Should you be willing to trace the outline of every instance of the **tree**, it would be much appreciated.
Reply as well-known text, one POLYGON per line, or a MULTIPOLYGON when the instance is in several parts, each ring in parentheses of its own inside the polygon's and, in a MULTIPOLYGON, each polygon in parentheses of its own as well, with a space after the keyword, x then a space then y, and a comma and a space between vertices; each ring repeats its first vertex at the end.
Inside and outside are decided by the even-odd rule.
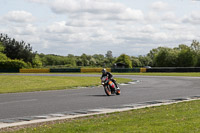
POLYGON ((200 43, 198 41, 194 40, 193 40, 191 46, 191 50, 195 53, 196 61, 195 67, 196 65, 196 67, 200 67, 200 43))
POLYGON ((153 62, 152 64, 152 59, 148 56, 139 56, 139 58, 138 58, 141 64, 141 66, 152 66, 153 62))
POLYGON ((6 55, 4 53, 3 55, 4 49, 4 47, 0 41, 0 60, 7 60, 8 59, 6 55))
POLYGON ((191 45, 191 49, 197 54, 200 54, 200 43, 198 41, 194 40, 193 40, 191 45))
POLYGON ((131 60, 129 56, 125 54, 122 54, 117 58, 116 63, 124 63, 125 64, 127 68, 132 68, 132 64, 131 60))
POLYGON ((194 52, 191 52, 193 51, 189 48, 184 48, 186 49, 182 49, 178 54, 178 66, 181 67, 191 67, 195 66, 197 58, 196 60, 195 56, 194 52))
POLYGON ((80 58, 81 58, 82 64, 82 66, 89 66, 89 60, 90 56, 89 58, 85 53, 83 53, 80 58))
POLYGON ((32 52, 32 46, 31 48, 30 44, 27 44, 23 41, 20 42, 10 38, 6 35, 0 34, 0 42, 3 44, 4 48, 5 48, 3 53, 7 55, 6 56, 12 59, 21 59, 26 62, 31 62, 32 64, 32 60, 35 56, 36 52, 32 52))
POLYGON ((164 48, 163 47, 159 47, 151 50, 150 51, 147 55, 149 57, 153 60, 160 50, 164 48))
POLYGON ((3 52, 5 48, 4 47, 0 41, 0 52, 3 52))
POLYGON ((178 57, 177 53, 178 54, 176 50, 169 48, 168 48, 162 47, 164 48, 161 48, 159 52, 155 55, 154 62, 155 66, 160 67, 176 67, 177 65, 177 55, 178 57))
POLYGON ((95 59, 96 63, 95 62, 96 67, 103 67, 104 66, 104 62, 105 58, 104 55, 100 54, 95 54, 91 57, 95 59))
POLYGON ((134 67, 139 67, 143 66, 140 61, 137 57, 132 56, 131 59, 133 68, 134 67))
POLYGON ((105 55, 106 59, 105 57, 104 62, 105 66, 103 67, 112 67, 113 63, 115 59, 114 57, 113 59, 112 51, 107 51, 107 54, 105 55))
POLYGON ((112 51, 108 50, 110 51, 107 51, 106 56, 106 58, 113 58, 112 51))
POLYGON ((35 67, 42 67, 42 62, 38 54, 34 57, 34 58, 32 62, 32 66, 35 67))

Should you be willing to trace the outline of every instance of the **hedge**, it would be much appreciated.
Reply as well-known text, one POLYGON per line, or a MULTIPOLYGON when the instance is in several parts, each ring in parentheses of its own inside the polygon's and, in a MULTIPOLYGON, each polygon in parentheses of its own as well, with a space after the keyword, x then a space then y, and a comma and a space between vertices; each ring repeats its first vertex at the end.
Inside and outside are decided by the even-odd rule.
POLYGON ((27 68, 28 65, 23 61, 21 60, 0 60, 0 69, 14 69, 27 68))

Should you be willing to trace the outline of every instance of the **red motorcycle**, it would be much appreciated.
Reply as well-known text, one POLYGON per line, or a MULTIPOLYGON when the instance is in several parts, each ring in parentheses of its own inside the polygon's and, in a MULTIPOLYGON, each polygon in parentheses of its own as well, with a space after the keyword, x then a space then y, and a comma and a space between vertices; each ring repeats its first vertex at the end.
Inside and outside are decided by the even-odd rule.
POLYGON ((111 80, 107 78, 109 77, 105 76, 101 78, 101 82, 104 88, 106 94, 109 96, 112 94, 120 95, 120 90, 117 90, 116 86, 115 85, 112 81, 113 80, 111 80))

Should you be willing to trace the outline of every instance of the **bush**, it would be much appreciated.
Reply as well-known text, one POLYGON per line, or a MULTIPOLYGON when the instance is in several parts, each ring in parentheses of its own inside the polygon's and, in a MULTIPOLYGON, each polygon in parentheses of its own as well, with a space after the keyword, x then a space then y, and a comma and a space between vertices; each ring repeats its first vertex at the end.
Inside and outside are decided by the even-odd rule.
POLYGON ((2 53, 0 53, 0 60, 7 60, 8 59, 6 55, 2 53))
POLYGON ((0 60, 0 69, 14 69, 27 68, 28 67, 27 63, 23 62, 25 61, 19 60, 0 60))

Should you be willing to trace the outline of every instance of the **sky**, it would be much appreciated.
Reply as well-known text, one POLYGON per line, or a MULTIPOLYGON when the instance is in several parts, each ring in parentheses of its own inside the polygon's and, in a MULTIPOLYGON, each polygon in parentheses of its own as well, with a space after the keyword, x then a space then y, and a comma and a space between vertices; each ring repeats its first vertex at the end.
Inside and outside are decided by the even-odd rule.
POLYGON ((132 56, 146 55, 151 49, 159 47, 167 47, 172 48, 176 47, 180 44, 187 44, 189 47, 193 40, 200 41, 200 0, 0 0, 0 33, 7 34, 9 37, 14 38, 19 41, 24 41, 32 46, 33 50, 39 53, 61 55, 66 56, 70 54, 81 56, 84 53, 89 55, 100 54, 106 55, 107 51, 111 50, 114 56, 118 56, 122 54, 126 54, 132 56))

